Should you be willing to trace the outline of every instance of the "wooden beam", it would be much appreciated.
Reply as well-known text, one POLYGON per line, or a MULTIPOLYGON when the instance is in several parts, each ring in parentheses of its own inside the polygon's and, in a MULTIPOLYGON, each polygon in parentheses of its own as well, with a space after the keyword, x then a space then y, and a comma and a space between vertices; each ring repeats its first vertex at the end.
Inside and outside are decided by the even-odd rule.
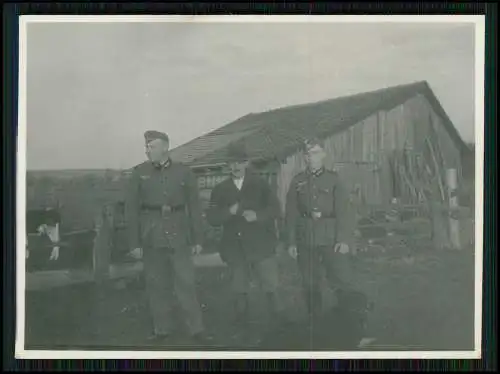
MULTIPOLYGON (((458 187, 457 170, 455 169, 447 169, 446 175, 446 179, 449 195, 449 205, 450 209, 456 209, 459 207, 458 200, 457 191, 458 187)), ((449 215, 450 233, 450 238, 451 244, 454 249, 461 249, 460 232, 460 224, 459 220, 455 218, 452 214, 449 215)))
POLYGON ((429 149, 434 166, 435 170, 435 173, 434 173, 438 183, 441 199, 443 201, 445 201, 445 192, 444 185, 442 179, 441 173, 441 169, 436 157, 432 144, 429 139, 430 138, 426 138, 426 142, 429 149))

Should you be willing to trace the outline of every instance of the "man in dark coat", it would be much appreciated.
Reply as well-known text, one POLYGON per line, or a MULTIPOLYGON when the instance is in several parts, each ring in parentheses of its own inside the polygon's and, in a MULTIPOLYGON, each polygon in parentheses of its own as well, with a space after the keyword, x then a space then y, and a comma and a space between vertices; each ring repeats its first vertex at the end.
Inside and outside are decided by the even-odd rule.
POLYGON ((196 294, 195 283, 195 271, 191 255, 201 253, 202 231, 201 212, 196 178, 188 167, 174 162, 169 157, 169 138, 165 133, 148 130, 145 134, 146 149, 149 160, 135 167, 132 174, 126 204, 126 211, 130 236, 131 254, 137 258, 143 258, 146 286, 154 327, 152 340, 163 340, 171 334, 174 326, 172 319, 173 294, 175 294, 186 317, 187 326, 192 337, 199 341, 205 341, 204 329, 201 308, 196 294))
POLYGON ((269 184, 254 173, 249 170, 249 159, 244 147, 229 146, 228 161, 231 172, 231 177, 217 185, 212 191, 210 201, 210 207, 207 213, 208 220, 211 225, 224 227, 220 247, 220 254, 223 261, 227 263, 232 273, 232 288, 235 294, 235 309, 237 317, 236 321, 243 323, 248 319, 248 289, 251 275, 256 275, 266 295, 267 310, 269 314, 270 321, 274 321, 279 307, 277 296, 278 276, 278 268, 276 260, 275 251, 277 244, 276 219, 279 215, 279 203, 269 184))

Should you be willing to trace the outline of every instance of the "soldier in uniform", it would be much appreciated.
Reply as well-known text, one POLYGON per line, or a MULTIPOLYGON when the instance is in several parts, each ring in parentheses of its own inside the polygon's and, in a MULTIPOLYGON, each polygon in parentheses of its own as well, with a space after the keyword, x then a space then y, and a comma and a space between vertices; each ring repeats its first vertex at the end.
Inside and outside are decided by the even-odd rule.
POLYGON ((300 173, 294 177, 290 185, 286 200, 286 227, 288 235, 288 251, 291 257, 297 259, 299 268, 301 272, 306 302, 310 317, 319 317, 323 309, 320 288, 322 279, 324 275, 334 292, 339 303, 349 299, 352 283, 350 246, 353 230, 353 212, 349 202, 349 195, 336 172, 326 169, 323 162, 326 155, 324 151, 322 141, 318 139, 312 139, 305 142, 304 150, 307 167, 305 171, 300 173))
POLYGON ((217 185, 212 191, 210 201, 210 207, 207 213, 208 222, 214 226, 222 226, 223 230, 222 239, 220 245, 220 254, 223 261, 227 263, 231 270, 232 276, 232 289, 234 293, 235 322, 239 325, 248 321, 248 294, 250 281, 255 275, 266 294, 266 300, 268 316, 268 322, 272 324, 277 321, 276 317, 281 305, 277 299, 278 269, 276 258, 277 236, 275 222, 280 213, 279 203, 269 184, 254 173, 250 171, 248 156, 244 147, 230 146, 228 155, 231 177, 217 185))
POLYGON ((191 256, 201 253, 202 234, 201 213, 196 179, 188 167, 174 162, 169 157, 169 138, 165 133, 148 130, 145 134, 146 152, 149 160, 136 166, 132 173, 126 206, 130 235, 131 254, 137 258, 143 258, 146 287, 154 328, 150 340, 163 341, 173 333, 172 309, 173 303, 172 298, 175 294, 184 313, 191 337, 200 342, 205 342, 207 337, 204 333, 201 308, 196 294, 195 281, 195 271, 191 256))

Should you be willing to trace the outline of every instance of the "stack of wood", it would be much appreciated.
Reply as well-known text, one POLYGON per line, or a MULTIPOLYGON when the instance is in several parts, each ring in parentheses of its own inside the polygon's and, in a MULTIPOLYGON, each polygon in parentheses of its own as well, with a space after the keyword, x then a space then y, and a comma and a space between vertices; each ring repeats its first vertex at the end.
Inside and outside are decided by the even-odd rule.
POLYGON ((415 206, 419 215, 424 217, 431 222, 431 235, 434 247, 438 249, 450 248, 450 196, 445 178, 446 168, 438 138, 431 123, 431 131, 425 141, 425 147, 423 153, 418 153, 407 147, 401 150, 397 150, 388 155, 388 162, 392 176, 393 187, 392 189, 393 195, 398 201, 400 206, 415 206))
POLYGON ((432 238, 434 247, 440 250, 455 245, 450 244, 450 230, 450 196, 445 178, 445 164, 437 136, 431 131, 429 135, 425 140, 425 151, 420 154, 408 149, 397 151, 390 155, 389 160, 394 183, 393 190, 394 195, 400 199, 403 204, 413 204, 422 206, 421 213, 432 222, 432 238))

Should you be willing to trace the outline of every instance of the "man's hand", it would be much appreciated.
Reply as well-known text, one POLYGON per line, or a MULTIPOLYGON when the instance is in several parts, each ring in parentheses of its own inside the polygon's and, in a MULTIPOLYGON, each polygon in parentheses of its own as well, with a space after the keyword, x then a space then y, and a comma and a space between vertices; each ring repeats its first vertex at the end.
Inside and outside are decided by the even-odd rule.
POLYGON ((334 251, 339 253, 341 254, 345 254, 349 253, 349 247, 347 244, 343 243, 337 243, 334 248, 334 251))
POLYGON ((192 247, 192 254, 195 255, 199 255, 202 251, 203 249, 201 245, 197 244, 192 247))
POLYGON ((142 248, 136 248, 130 252, 129 255, 133 258, 137 260, 141 259, 143 256, 143 252, 142 248))
POLYGON ((257 220, 257 216, 255 211, 249 210, 245 210, 243 213, 243 217, 245 218, 247 222, 253 222, 257 220))
POLYGON ((239 208, 239 205, 240 204, 236 203, 232 205, 229 210, 232 215, 236 215, 239 208))
POLYGON ((298 254, 297 247, 293 245, 291 246, 289 246, 288 250, 288 254, 294 259, 296 259, 298 254))
POLYGON ((57 246, 53 248, 49 259, 51 261, 56 261, 58 259, 59 255, 59 247, 57 246))
POLYGON ((321 218, 322 214, 320 211, 313 211, 312 214, 312 218, 315 220, 317 220, 321 218))

